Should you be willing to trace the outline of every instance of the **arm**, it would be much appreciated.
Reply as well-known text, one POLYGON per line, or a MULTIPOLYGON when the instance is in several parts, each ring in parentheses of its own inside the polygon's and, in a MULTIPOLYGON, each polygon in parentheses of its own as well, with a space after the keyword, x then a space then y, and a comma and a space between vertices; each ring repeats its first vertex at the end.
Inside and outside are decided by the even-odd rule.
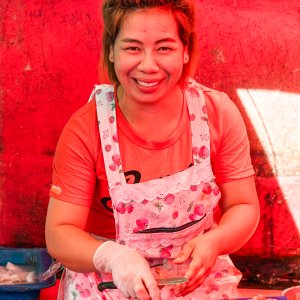
POLYGON ((65 266, 77 272, 91 272, 96 271, 93 262, 93 256, 95 251, 103 242, 94 239, 87 233, 84 230, 89 211, 88 207, 78 205, 62 201, 52 198, 50 198, 47 215, 45 233, 47 247, 50 254, 65 266))
POLYGON ((95 115, 95 111, 90 114, 83 112, 74 116, 65 128, 58 144, 55 156, 53 175, 53 185, 60 187, 60 191, 52 190, 46 221, 46 241, 49 252, 65 266, 70 269, 77 272, 91 272, 102 271, 112 273, 114 282, 125 297, 138 297, 146 300, 150 299, 149 294, 156 300, 160 299, 159 290, 146 260, 135 250, 111 241, 98 241, 87 232, 86 226, 90 211, 91 202, 94 192, 96 180, 96 170, 102 167, 97 162, 97 153, 100 153, 100 146, 95 137, 99 136, 95 115))
POLYGON ((218 255, 231 253, 243 246, 253 233, 257 225, 259 217, 259 206, 253 176, 254 172, 251 164, 249 143, 246 128, 242 117, 239 111, 235 105, 226 94, 212 91, 205 94, 206 100, 211 142, 211 159, 213 171, 220 189, 222 197, 220 201, 222 216, 217 227, 208 232, 201 234, 189 242, 184 246, 180 254, 174 262, 181 263, 191 257, 191 262, 185 275, 190 279, 186 286, 181 286, 177 295, 185 295, 200 286, 209 274, 216 261, 218 255))
POLYGON ((220 205, 223 214, 217 227, 203 234, 201 234, 186 244, 179 255, 174 261, 176 263, 182 263, 191 257, 192 260, 185 276, 191 280, 184 286, 182 290, 179 289, 177 296, 183 296, 189 293, 201 285, 210 272, 216 261, 218 255, 227 254, 234 252, 244 245, 252 235, 257 226, 259 218, 259 206, 253 176, 226 183, 220 185, 220 189, 223 194, 220 205))
POLYGON ((92 238, 85 230, 94 191, 96 179, 96 175, 95 171, 96 167, 97 159, 96 153, 99 153, 99 141, 93 137, 97 137, 96 116, 95 105, 89 103, 76 112, 70 119, 65 126, 62 132, 57 145, 53 165, 52 184, 61 188, 61 191, 57 194, 51 190, 46 221, 45 235, 47 247, 51 255, 67 267, 75 271, 82 272, 94 271, 95 269, 92 263, 93 254, 101 242, 92 238))
POLYGON ((149 264, 138 252, 123 245, 118 244, 112 241, 105 242, 96 240, 84 231, 89 208, 64 202, 51 197, 49 204, 46 225, 46 242, 50 254, 61 262, 65 266, 77 272, 93 272, 102 271, 112 273, 114 282, 122 292, 125 297, 138 297, 142 299, 150 299, 160 300, 159 290, 150 269, 149 264))
POLYGON ((254 232, 258 224, 260 213, 259 203, 257 195, 253 176, 222 184, 219 186, 222 196, 220 203, 222 214, 220 221, 217 228, 211 232, 211 238, 213 239, 218 237, 224 240, 224 243, 219 243, 218 254, 224 254, 231 253, 238 250, 247 242, 254 232))

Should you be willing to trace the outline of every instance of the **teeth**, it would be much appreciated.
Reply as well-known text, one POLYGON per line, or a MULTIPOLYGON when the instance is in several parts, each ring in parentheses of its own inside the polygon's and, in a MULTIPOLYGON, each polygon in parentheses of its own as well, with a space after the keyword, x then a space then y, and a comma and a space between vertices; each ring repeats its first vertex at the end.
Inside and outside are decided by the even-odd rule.
POLYGON ((160 82, 156 81, 158 82, 153 82, 149 83, 137 80, 137 83, 142 86, 147 87, 151 87, 155 86, 160 82))

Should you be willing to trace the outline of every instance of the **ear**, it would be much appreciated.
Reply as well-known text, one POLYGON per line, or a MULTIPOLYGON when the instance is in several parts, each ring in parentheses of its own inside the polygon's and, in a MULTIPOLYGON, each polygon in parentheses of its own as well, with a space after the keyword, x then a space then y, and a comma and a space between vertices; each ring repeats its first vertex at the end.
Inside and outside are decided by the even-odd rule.
POLYGON ((188 63, 189 59, 188 46, 185 46, 183 56, 183 60, 184 64, 188 63))
POLYGON ((113 46, 110 46, 109 57, 109 61, 112 63, 114 63, 114 53, 113 46))

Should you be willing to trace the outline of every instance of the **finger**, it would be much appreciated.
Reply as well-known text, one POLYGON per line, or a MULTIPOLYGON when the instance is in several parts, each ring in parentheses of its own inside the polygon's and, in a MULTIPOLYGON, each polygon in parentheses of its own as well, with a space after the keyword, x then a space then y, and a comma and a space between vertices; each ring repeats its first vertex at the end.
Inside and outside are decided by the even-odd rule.
POLYGON ((151 300, 160 300, 160 291, 158 285, 157 287, 157 283, 154 278, 152 274, 152 272, 149 277, 145 278, 144 279, 144 284, 147 290, 149 295, 150 295, 151 300))
POLYGON ((196 272, 190 277, 188 286, 196 285, 200 286, 210 274, 212 269, 210 268, 206 269, 203 267, 197 272, 196 272))
POLYGON ((179 294, 176 294, 177 297, 183 297, 189 294, 195 290, 195 289, 199 287, 196 285, 194 286, 192 286, 188 288, 183 289, 179 294))
POLYGON ((203 273, 205 269, 204 267, 204 263, 200 260, 199 259, 193 258, 189 265, 189 266, 184 275, 185 278, 189 279, 189 280, 194 278, 200 271, 201 274, 201 269, 203 273))
POLYGON ((192 244, 188 243, 186 244, 185 244, 181 251, 178 255, 173 261, 175 263, 182 263, 188 259, 191 255, 193 251, 194 247, 192 244))
POLYGON ((179 296, 184 296, 193 291, 197 288, 204 282, 205 278, 202 277, 201 279, 201 277, 192 283, 188 282, 186 285, 181 287, 180 289, 175 292, 178 292, 174 295, 179 296))
POLYGON ((147 292, 146 290, 137 290, 135 294, 135 297, 133 297, 134 299, 145 300, 151 300, 150 296, 147 292))
POLYGON ((186 285, 181 287, 176 296, 184 296, 193 291, 197 288, 202 285, 211 272, 211 270, 209 267, 206 271, 205 268, 202 268, 191 277, 186 285))
POLYGON ((122 294, 125 298, 130 298, 131 296, 130 292, 127 290, 126 284, 124 284, 120 283, 118 286, 118 288, 122 294))
POLYGON ((161 300, 160 291, 158 288, 157 290, 155 290, 149 291, 151 300, 161 300))
POLYGON ((202 284, 205 279, 206 278, 202 272, 198 274, 191 278, 188 282, 186 286, 186 288, 188 288, 195 285, 200 286, 202 284))
POLYGON ((175 285, 173 289, 172 288, 172 292, 173 292, 175 296, 180 296, 183 290, 186 288, 187 284, 188 283, 185 283, 181 284, 175 285))
POLYGON ((200 287, 204 282, 207 277, 205 274, 203 276, 199 276, 194 280, 191 282, 190 280, 186 285, 186 286, 182 288, 179 294, 175 296, 184 296, 192 292, 196 289, 200 287))
POLYGON ((193 278, 199 273, 202 268, 202 265, 196 265, 193 263, 190 264, 188 269, 184 275, 185 278, 189 279, 189 280, 193 278))
POLYGON ((138 280, 134 285, 132 290, 130 292, 131 297, 135 299, 144 300, 150 300, 150 295, 149 295, 147 290, 142 280, 138 280))

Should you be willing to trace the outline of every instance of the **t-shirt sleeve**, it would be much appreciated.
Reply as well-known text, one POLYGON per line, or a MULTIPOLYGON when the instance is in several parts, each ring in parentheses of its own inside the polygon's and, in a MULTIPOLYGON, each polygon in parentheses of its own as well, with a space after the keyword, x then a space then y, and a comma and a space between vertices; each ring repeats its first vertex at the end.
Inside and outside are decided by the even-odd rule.
POLYGON ((52 183, 50 191, 50 196, 60 200, 65 201, 84 206, 90 206, 92 202, 96 179, 95 149, 93 147, 95 135, 93 123, 93 119, 95 119, 88 110, 82 110, 72 116, 64 128, 60 137, 57 145, 53 163, 53 168, 52 183))
POLYGON ((216 179, 216 183, 223 183, 228 182, 253 175, 254 171, 251 163, 249 142, 246 129, 245 124, 240 112, 232 100, 224 93, 219 93, 220 99, 217 103, 218 108, 214 107, 218 112, 215 120, 213 120, 214 125, 213 126, 214 135, 213 146, 214 157, 212 159, 212 166, 216 179))

